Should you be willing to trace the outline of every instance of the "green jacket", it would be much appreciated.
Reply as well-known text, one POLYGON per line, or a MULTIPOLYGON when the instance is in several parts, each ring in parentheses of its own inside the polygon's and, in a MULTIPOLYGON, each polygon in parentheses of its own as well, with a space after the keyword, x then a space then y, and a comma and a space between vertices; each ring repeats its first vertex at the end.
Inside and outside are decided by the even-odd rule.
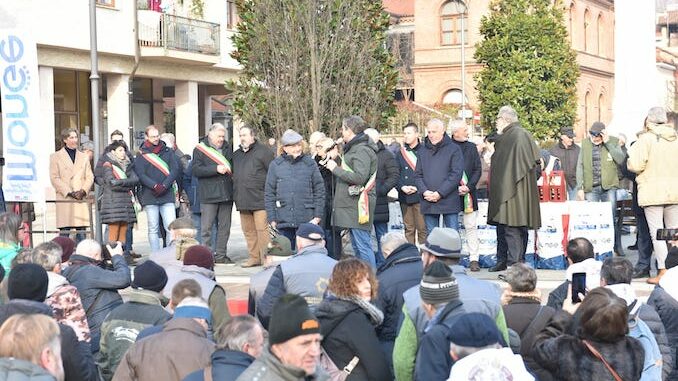
POLYGON ((304 370, 295 366, 283 364, 271 351, 269 346, 265 346, 261 354, 235 381, 249 381, 253 380, 264 381, 324 381, 329 380, 328 374, 323 371, 319 365, 316 368, 316 372, 308 376, 304 370))
POLYGON ((5 270, 5 277, 8 276, 11 269, 11 263, 14 258, 18 252, 22 248, 18 244, 14 243, 0 242, 0 264, 5 270))
MULTIPOLYGON (((609 137, 608 143, 601 143, 601 187, 605 190, 619 187, 619 171, 618 166, 623 164, 626 158, 618 143, 618 139, 614 137, 609 137)), ((593 186, 593 169, 592 156, 593 144, 591 139, 583 139, 577 165, 577 190, 583 190, 587 193, 592 191, 593 186)))
POLYGON ((369 223, 359 224, 358 219, 358 207, 359 195, 351 196, 348 190, 351 185, 364 186, 377 170, 377 158, 376 153, 378 149, 376 145, 370 141, 367 135, 362 133, 357 135, 349 142, 345 144, 343 162, 353 170, 351 172, 339 166, 332 171, 337 180, 334 197, 334 209, 332 225, 343 228, 354 229, 354 228, 372 231, 376 201, 376 185, 369 193, 369 223))

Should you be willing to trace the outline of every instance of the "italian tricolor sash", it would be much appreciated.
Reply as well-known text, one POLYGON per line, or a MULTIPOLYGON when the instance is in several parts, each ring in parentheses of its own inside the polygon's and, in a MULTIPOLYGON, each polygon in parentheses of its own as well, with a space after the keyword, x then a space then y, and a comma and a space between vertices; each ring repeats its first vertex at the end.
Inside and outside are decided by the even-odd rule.
POLYGON ((232 173, 232 169, 231 164, 227 158, 222 155, 219 151, 211 147, 203 142, 201 142, 195 147, 199 150, 218 165, 222 165, 226 166, 228 175, 232 173))
MULTIPOLYGON (((359 195, 358 202, 358 220, 359 224, 364 224, 369 222, 370 215, 369 212, 369 192, 375 187, 376 183, 376 170, 370 177, 365 185, 361 187, 361 191, 359 195)), ((342 157, 342 169, 343 169, 349 172, 354 173, 353 169, 348 165, 346 161, 342 157)))
MULTIPOLYGON (((141 156, 157 169, 166 176, 170 176, 170 169, 168 164, 158 155, 154 153, 146 153, 141 156)), ((172 189, 176 198, 178 194, 178 187, 175 180, 172 185, 172 189)))
POLYGON ((112 170, 113 174, 113 176, 117 179, 127 179, 127 176, 124 170, 118 166, 114 164, 108 162, 105 164, 109 164, 112 170))
MULTIPOLYGON (((471 194, 470 193, 466 193, 463 197, 464 209, 464 213, 469 214, 469 213, 473 213, 473 202, 471 194)), ((466 186, 467 186, 468 182, 468 177, 465 171, 463 171, 462 180, 461 178, 460 184, 466 186)))
POLYGON ((404 147, 401 147, 400 150, 402 155, 404 159, 408 165, 413 171, 416 169, 417 159, 416 153, 412 150, 408 150, 404 147))

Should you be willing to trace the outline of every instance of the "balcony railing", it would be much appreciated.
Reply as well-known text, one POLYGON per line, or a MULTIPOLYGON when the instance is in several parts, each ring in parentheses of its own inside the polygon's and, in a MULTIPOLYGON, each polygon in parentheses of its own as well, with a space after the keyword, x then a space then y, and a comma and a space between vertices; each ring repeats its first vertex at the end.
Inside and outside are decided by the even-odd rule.
POLYGON ((139 42, 142 47, 161 47, 174 50, 212 55, 219 55, 220 51, 220 25, 215 23, 155 12, 149 11, 142 15, 141 10, 139 16, 139 42))

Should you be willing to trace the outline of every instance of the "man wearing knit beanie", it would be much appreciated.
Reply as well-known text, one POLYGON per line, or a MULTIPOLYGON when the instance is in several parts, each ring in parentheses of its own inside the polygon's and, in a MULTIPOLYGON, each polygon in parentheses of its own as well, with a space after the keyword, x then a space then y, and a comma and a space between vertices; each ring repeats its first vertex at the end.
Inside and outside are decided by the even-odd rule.
POLYGON ((100 353, 100 367, 105 380, 111 379, 122 357, 135 340, 140 331, 146 328, 164 323, 170 319, 170 315, 163 307, 168 301, 160 293, 168 281, 167 275, 163 267, 150 260, 148 260, 134 268, 134 278, 131 284, 132 290, 128 295, 125 303, 113 309, 103 322, 101 330, 100 353))
POLYGON ((435 261, 425 268, 423 277, 419 287, 423 307, 430 320, 425 329, 420 344, 416 360, 415 372, 417 380, 444 380, 448 376, 452 366, 452 362, 446 350, 449 346, 447 335, 450 326, 457 318, 466 312, 459 297, 459 289, 457 281, 449 267, 439 261, 435 261))
POLYGON ((318 365, 320 350, 321 339, 319 322, 311 312, 304 298, 293 294, 286 294, 279 298, 273 308, 269 329, 269 347, 266 347, 261 355, 245 372, 241 374, 237 381, 249 381, 255 379, 267 380, 272 379, 299 380, 326 380, 327 376, 318 365))
POLYGON ((213 320, 213 329, 217 340, 223 339, 219 336, 221 331, 221 327, 230 319, 230 313, 227 306, 225 290, 215 281, 214 266, 214 257, 210 248, 203 245, 193 245, 185 251, 183 262, 183 266, 179 267, 175 266, 166 267, 168 280, 162 292, 165 297, 170 298, 174 286, 183 279, 193 279, 199 284, 202 292, 201 297, 208 302, 213 320))

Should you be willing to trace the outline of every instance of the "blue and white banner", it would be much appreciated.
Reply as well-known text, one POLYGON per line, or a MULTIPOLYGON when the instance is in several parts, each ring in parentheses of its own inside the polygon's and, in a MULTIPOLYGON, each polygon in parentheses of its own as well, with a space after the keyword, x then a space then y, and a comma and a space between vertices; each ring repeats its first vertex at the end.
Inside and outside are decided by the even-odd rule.
POLYGON ((11 29, 0 29, 0 99, 2 107, 3 153, 5 160, 2 186, 6 202, 41 202, 45 200, 45 188, 48 183, 48 167, 49 153, 52 147, 47 147, 39 137, 47 132, 41 130, 39 77, 36 44, 27 31, 11 29))

